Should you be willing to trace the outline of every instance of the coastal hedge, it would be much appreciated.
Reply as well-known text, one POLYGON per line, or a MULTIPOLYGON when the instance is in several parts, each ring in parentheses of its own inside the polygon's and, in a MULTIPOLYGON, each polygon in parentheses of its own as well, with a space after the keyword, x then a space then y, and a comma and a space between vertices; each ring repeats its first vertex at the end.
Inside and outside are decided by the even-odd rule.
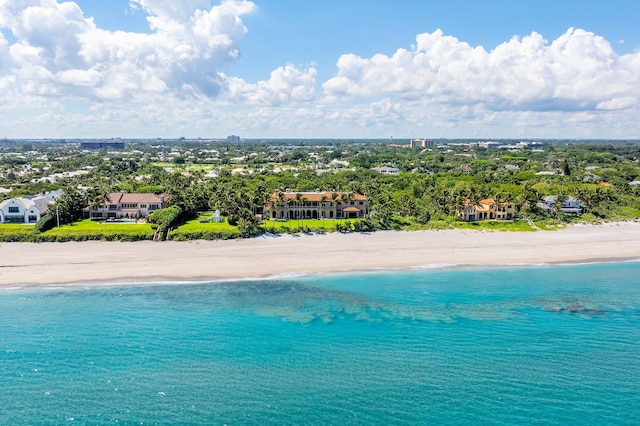
POLYGON ((35 232, 42 233, 48 231, 56 226, 56 217, 52 214, 49 213, 42 216, 41 218, 36 224, 34 228, 35 232))
POLYGON ((136 241, 151 240, 152 236, 145 234, 132 234, 122 233, 100 234, 67 235, 61 234, 57 235, 37 234, 8 234, 2 233, 0 236, 0 242, 25 242, 36 243, 45 242, 98 241, 123 241, 121 242, 136 241))
POLYGON ((30 225, 14 224, 0 224, 0 242, 31 242, 35 234, 34 230, 34 226, 30 225))
POLYGON ((0 242, 36 242, 36 235, 32 234, 26 234, 2 233, 0 236, 0 242))
POLYGON ((241 236, 240 231, 200 230, 182 230, 178 228, 178 229, 171 231, 167 236, 167 240, 179 241, 200 240, 226 240, 240 238, 241 236))
POLYGON ((168 234, 171 228, 175 226, 183 220, 185 219, 185 211, 179 206, 175 205, 163 209, 157 210, 150 215, 148 221, 153 224, 157 224, 158 226, 156 233, 159 240, 163 240, 167 239, 168 234))

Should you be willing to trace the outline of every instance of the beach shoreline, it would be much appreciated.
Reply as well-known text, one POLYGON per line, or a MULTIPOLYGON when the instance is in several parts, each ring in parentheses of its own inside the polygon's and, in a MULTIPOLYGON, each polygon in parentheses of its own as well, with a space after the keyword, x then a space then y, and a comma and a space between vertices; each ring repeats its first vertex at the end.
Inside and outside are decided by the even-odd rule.
POLYGON ((371 233, 261 236, 253 239, 225 241, 154 242, 148 241, 130 242, 0 243, 0 289, 31 289, 73 285, 95 286, 135 284, 175 284, 230 280, 254 279, 311 274, 381 271, 397 269, 427 269, 443 267, 517 266, 625 261, 640 259, 640 222, 621 222, 602 225, 576 225, 555 231, 521 232, 496 232, 461 230, 421 231, 382 231, 371 233))

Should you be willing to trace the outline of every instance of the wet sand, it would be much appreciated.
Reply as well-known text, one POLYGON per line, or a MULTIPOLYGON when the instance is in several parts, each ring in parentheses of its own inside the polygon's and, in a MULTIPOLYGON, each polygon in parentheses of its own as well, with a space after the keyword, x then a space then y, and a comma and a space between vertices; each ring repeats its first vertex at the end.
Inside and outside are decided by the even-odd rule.
POLYGON ((262 236, 254 239, 225 241, 149 242, 0 243, 0 287, 7 288, 56 285, 208 281, 207 280, 253 278, 287 274, 340 272, 396 268, 407 268, 431 265, 485 265, 567 263, 640 259, 640 222, 625 222, 601 225, 570 226, 560 231, 516 232, 483 232, 463 230, 429 231, 386 231, 367 234, 343 234, 262 236))

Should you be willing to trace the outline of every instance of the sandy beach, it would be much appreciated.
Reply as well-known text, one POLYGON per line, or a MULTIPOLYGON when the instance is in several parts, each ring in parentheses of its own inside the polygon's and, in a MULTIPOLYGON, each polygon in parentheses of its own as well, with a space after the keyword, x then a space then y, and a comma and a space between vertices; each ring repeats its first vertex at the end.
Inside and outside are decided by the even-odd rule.
POLYGON ((462 230, 402 232, 388 231, 365 234, 346 234, 262 236, 254 239, 227 241, 143 242, 0 243, 0 287, 7 288, 71 284, 180 282, 263 277, 283 274, 314 273, 417 267, 432 265, 485 265, 563 263, 640 259, 640 223, 625 222, 593 226, 570 226, 562 230, 524 233, 506 232, 481 232, 462 230))

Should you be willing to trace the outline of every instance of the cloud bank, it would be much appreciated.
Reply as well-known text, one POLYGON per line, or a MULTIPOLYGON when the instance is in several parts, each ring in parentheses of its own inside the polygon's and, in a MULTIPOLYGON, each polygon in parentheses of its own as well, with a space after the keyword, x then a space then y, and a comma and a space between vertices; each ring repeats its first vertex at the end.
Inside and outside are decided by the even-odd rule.
POLYGON ((388 96, 411 101, 418 100, 450 104, 481 104, 492 110, 577 111, 624 109, 637 106, 640 92, 640 54, 617 55, 606 40, 587 31, 572 28, 550 44, 535 32, 521 39, 516 37, 488 52, 482 47, 473 47, 450 36, 446 36, 440 31, 418 35, 412 50, 399 49, 393 56, 377 55, 370 58, 364 58, 351 54, 342 55, 337 62, 338 74, 323 84, 325 92, 330 95, 358 98, 388 96))
POLYGON ((214 4, 209 0, 130 0, 130 6, 146 16, 149 31, 143 33, 103 30, 72 1, 44 0, 0 0, 0 123, 10 137, 101 136, 114 131, 123 136, 175 136, 174 132, 211 136, 235 133, 256 137, 386 137, 390 135, 444 137, 640 137, 640 52, 618 55, 607 40, 583 29, 571 28, 552 42, 535 33, 513 38, 490 50, 469 44, 439 30, 417 35, 411 48, 398 48, 394 54, 364 57, 348 52, 337 58, 335 75, 319 77, 315 66, 295 65, 295 51, 289 64, 284 64, 260 81, 250 82, 228 73, 229 65, 242 60, 241 44, 248 30, 242 19, 258 10, 249 0, 227 0, 214 4))
POLYGON ((240 42, 247 30, 239 17, 255 11, 255 5, 247 1, 227 1, 212 7, 208 1, 188 0, 132 0, 132 4, 146 12, 151 33, 113 32, 97 28, 92 19, 86 17, 75 2, 60 3, 55 0, 3 0, 0 6, 1 26, 9 29, 18 41, 9 47, 8 59, 12 74, 16 76, 24 93, 31 95, 58 96, 70 96, 99 101, 121 101, 156 95, 197 96, 216 96, 224 84, 216 72, 238 58, 240 42))

